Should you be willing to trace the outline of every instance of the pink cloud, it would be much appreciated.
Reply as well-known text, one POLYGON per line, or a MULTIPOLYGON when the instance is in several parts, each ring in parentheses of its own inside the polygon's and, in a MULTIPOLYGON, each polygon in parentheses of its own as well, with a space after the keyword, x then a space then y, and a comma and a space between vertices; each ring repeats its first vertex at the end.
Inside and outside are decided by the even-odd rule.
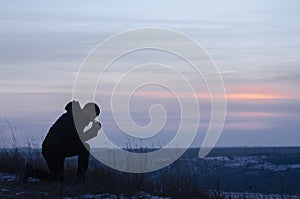
MULTIPOLYGON (((287 92, 284 92, 275 87, 267 86, 230 86, 226 88, 226 99, 230 101, 246 101, 250 102, 252 101, 254 102, 258 100, 270 100, 287 99, 291 99, 295 98, 295 97, 287 92)), ((139 91, 134 94, 137 96, 148 97, 171 98, 177 98, 175 97, 184 98, 195 98, 195 97, 199 99, 210 99, 211 97, 208 93, 204 93, 198 92, 194 94, 190 92, 186 92, 176 93, 174 94, 168 91, 139 91)), ((213 96, 218 97, 217 93, 213 96)), ((219 95, 219 97, 224 97, 222 96, 219 95)))
POLYGON ((275 125, 270 125, 265 123, 257 122, 242 122, 238 121, 240 122, 226 122, 224 125, 224 129, 229 130, 253 130, 264 129, 273 128, 274 126, 275 125))

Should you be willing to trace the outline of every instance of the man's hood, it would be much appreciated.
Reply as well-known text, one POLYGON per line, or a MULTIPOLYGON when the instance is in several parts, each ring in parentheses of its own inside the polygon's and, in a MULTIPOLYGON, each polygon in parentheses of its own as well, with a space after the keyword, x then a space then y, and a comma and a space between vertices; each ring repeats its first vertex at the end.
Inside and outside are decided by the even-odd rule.
POLYGON ((72 112, 74 108, 75 111, 76 110, 81 110, 81 108, 79 102, 75 101, 73 101, 69 102, 65 107, 65 110, 68 112, 72 112))

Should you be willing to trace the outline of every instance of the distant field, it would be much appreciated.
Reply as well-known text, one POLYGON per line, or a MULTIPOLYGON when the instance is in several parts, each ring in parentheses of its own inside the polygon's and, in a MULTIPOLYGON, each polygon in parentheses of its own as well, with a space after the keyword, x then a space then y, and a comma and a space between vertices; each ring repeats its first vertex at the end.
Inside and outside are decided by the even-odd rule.
MULTIPOLYGON (((300 194, 300 147, 226 147, 213 149, 209 155, 203 159, 199 159, 198 156, 199 149, 196 148, 188 149, 184 155, 180 159, 161 171, 167 170, 171 173, 176 173, 181 172, 195 180, 198 185, 209 189, 219 189, 223 191, 266 193, 285 194, 300 194)), ((160 179, 159 172, 154 172, 149 174, 149 178, 159 181, 160 179)), ((107 155, 108 151, 97 149, 95 152, 103 153, 103 155, 107 155)), ((156 150, 154 149, 143 149, 143 152, 156 150)), ((168 149, 170 150, 174 150, 174 153, 181 149, 168 149)), ((135 152, 139 152, 139 150, 135 150, 135 152)))
MULTIPOLYGON (((198 168, 194 173, 198 179, 210 179, 206 186, 213 189, 217 183, 221 190, 226 191, 235 191, 263 193, 275 193, 280 194, 284 193, 289 194, 300 194, 300 147, 246 147, 244 148, 215 148, 205 159, 197 159, 197 149, 190 149, 181 159, 182 164, 190 165, 191 168, 198 168), (195 161, 188 161, 189 158, 195 161)), ((205 185, 204 181, 199 180, 199 183, 205 185)))

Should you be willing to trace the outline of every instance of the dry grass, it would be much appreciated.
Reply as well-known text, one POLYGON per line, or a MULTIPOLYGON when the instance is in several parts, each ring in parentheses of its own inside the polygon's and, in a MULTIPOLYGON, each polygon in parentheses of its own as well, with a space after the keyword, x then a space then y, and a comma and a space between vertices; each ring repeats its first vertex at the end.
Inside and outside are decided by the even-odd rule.
MULTIPOLYGON (((177 173, 168 172, 168 170, 160 171, 161 182, 151 180, 150 174, 135 174, 120 172, 103 165, 94 159, 91 159, 84 185, 85 189, 77 189, 72 191, 70 190, 74 181, 74 177, 76 173, 77 164, 76 158, 68 158, 65 163, 65 181, 60 186, 56 188, 56 195, 71 193, 77 195, 77 194, 94 193, 92 194, 104 193, 134 195, 141 192, 145 192, 152 195, 176 198, 210 198, 207 192, 202 190, 196 186, 195 179, 190 179, 189 176, 182 173, 177 173)), ((40 149, 28 149, 24 150, 16 148, 17 149, 0 149, 0 172, 17 174, 25 164, 26 161, 36 168, 42 168, 46 169, 46 164, 41 155, 40 149)), ((42 188, 37 185, 38 190, 42 188)))

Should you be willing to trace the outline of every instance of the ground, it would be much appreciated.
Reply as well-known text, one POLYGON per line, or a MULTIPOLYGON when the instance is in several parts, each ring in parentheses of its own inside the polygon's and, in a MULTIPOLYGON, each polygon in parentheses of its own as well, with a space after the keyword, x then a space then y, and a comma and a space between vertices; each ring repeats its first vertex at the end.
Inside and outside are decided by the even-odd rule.
POLYGON ((87 199, 92 198, 111 199, 115 199, 119 198, 124 199, 136 199, 140 198, 163 199, 162 197, 151 196, 151 195, 141 192, 131 196, 123 194, 117 195, 107 193, 103 193, 100 187, 99 189, 99 193, 90 193, 86 192, 88 184, 77 184, 68 182, 62 183, 54 182, 44 182, 33 179, 29 179, 28 183, 23 183, 18 181, 16 176, 11 174, 0 173, 0 198, 19 198, 26 199, 39 198, 43 199, 44 198, 59 198, 70 199, 68 198, 76 199, 83 198, 87 199))

